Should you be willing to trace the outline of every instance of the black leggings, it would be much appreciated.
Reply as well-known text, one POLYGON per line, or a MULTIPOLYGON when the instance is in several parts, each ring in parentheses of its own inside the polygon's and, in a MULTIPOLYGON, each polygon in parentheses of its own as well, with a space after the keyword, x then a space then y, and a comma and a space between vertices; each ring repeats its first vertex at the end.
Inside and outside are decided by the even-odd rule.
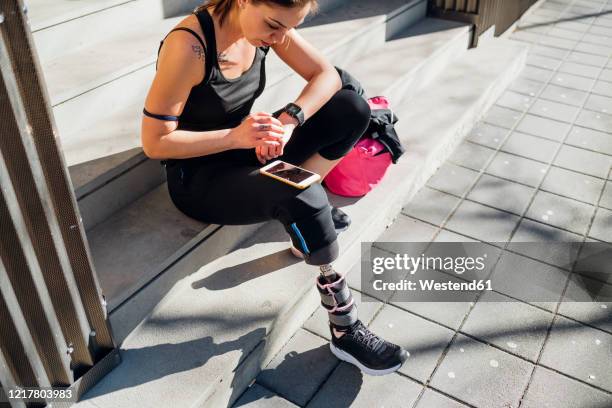
MULTIPOLYGON (((258 223, 273 219, 279 220, 290 235, 293 245, 303 253, 307 263, 317 265, 329 263, 338 257, 337 238, 326 193, 319 182, 303 190, 298 189, 259 173, 261 165, 255 156, 255 149, 237 149, 208 156, 203 160, 175 160, 166 167, 169 192, 172 200, 179 210, 191 217, 207 223, 226 225, 238 225, 258 223)), ((296 165, 300 164, 317 152, 326 159, 335 160, 347 154, 367 129, 370 116, 370 109, 366 101, 354 91, 344 89, 339 91, 301 127, 296 128, 284 149, 284 154, 276 158, 296 165)))

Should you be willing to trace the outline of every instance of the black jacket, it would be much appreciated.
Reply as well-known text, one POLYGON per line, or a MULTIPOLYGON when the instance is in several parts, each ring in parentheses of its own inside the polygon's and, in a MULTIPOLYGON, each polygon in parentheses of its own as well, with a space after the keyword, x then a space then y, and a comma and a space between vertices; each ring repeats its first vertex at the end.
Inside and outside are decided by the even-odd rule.
MULTIPOLYGON (((383 144, 390 153, 393 163, 396 163, 405 151, 395 130, 394 124, 399 120, 391 109, 374 109, 371 113, 369 126, 364 136, 373 138, 383 144)), ((365 91, 359 81, 347 72, 340 68, 336 67, 342 81, 342 89, 350 89, 356 92, 366 100, 368 99, 365 91)))

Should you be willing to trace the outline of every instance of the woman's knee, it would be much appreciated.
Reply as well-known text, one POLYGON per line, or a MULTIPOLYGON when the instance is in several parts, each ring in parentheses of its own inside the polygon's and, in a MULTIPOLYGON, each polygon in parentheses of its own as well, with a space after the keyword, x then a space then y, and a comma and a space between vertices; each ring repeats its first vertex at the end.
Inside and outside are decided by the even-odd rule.
POLYGON ((332 113, 345 125, 353 126, 355 132, 361 134, 366 130, 370 120, 371 110, 366 100, 354 91, 353 90, 341 89, 330 99, 332 113))
POLYGON ((303 190, 296 190, 295 194, 288 197, 279 204, 280 216, 282 222, 289 223, 294 222, 297 220, 306 219, 316 214, 329 207, 329 203, 326 192, 320 183, 315 183, 303 190))

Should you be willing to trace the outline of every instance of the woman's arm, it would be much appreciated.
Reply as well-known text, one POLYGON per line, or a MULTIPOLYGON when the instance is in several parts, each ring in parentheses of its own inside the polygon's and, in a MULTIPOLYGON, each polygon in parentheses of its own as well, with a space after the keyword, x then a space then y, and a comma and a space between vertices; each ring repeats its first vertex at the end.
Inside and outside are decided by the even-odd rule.
MULTIPOLYGON (((341 80, 334 66, 314 47, 303 38, 294 28, 286 32, 284 42, 271 46, 283 61, 308 82, 294 103, 302 108, 306 120, 319 110, 341 87, 341 80)), ((295 123, 295 120, 285 113, 279 119, 284 123, 295 123)))
MULTIPOLYGON (((144 104, 148 112, 160 115, 179 116, 182 112, 192 87, 201 82, 204 75, 204 51, 199 41, 189 33, 182 31, 175 31, 166 38, 158 59, 158 69, 144 104)), ((232 139, 229 135, 232 129, 226 129, 214 131, 196 132, 177 130, 178 122, 161 120, 149 117, 143 116, 141 128, 141 139, 144 152, 148 157, 157 159, 172 158, 185 158, 201 156, 215 153, 234 148, 232 139)))

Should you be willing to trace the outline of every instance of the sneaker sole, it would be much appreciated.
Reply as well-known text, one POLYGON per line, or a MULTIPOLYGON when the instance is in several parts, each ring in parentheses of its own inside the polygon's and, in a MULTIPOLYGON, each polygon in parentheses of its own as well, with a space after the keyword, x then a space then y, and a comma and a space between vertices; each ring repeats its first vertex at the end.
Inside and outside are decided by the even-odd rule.
POLYGON ((367 367, 362 364, 356 359, 351 355, 338 348, 332 343, 330 341, 330 347, 331 351, 337 358, 341 360, 352 364, 356 366, 363 372, 369 375, 376 376, 380 376, 392 373, 396 371, 401 367, 403 363, 401 363, 393 367, 387 369, 379 370, 372 369, 367 367))

